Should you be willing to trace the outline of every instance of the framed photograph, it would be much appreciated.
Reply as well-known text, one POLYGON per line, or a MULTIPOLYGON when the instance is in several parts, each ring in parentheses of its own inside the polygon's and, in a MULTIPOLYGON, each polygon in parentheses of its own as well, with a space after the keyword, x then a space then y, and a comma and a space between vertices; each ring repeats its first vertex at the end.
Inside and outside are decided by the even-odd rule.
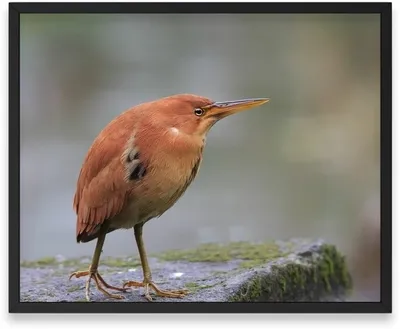
POLYGON ((280 313, 390 313, 392 308, 391 279, 391 3, 9 3, 9 13, 9 312, 16 313, 280 313))

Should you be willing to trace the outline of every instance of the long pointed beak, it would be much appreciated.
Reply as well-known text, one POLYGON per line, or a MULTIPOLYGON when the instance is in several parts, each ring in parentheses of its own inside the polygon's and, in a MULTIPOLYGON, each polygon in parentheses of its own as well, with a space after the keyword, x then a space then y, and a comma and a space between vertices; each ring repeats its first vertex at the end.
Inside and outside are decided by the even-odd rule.
POLYGON ((270 98, 252 98, 250 99, 246 99, 230 101, 218 102, 211 104, 208 108, 207 112, 207 116, 211 116, 220 119, 232 114, 247 110, 259 106, 268 102, 270 98))

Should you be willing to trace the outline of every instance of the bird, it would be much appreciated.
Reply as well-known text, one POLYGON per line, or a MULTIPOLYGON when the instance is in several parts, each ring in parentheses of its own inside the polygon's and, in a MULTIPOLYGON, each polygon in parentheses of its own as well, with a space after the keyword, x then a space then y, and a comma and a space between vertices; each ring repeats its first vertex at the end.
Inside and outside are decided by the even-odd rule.
POLYGON ((132 287, 144 288, 144 297, 149 301, 153 300, 151 293, 159 297, 182 298, 187 294, 188 290, 163 290, 153 280, 142 236, 144 224, 153 218, 159 217, 175 204, 195 178, 199 171, 207 134, 214 124, 225 117, 256 107, 268 102, 270 98, 254 98, 217 102, 205 97, 189 94, 177 94, 137 105, 123 112, 115 118, 98 134, 88 151, 82 165, 77 182, 73 203, 73 207, 76 213, 76 242, 85 243, 97 239, 91 263, 88 270, 73 272, 69 278, 87 277, 85 293, 86 299, 90 302, 90 284, 93 279, 98 290, 108 298, 123 299, 121 294, 108 292, 108 289, 126 293, 132 287), (110 285, 103 279, 98 270, 100 258, 106 235, 116 230, 133 229, 143 272, 143 282, 129 281, 118 287, 110 285))

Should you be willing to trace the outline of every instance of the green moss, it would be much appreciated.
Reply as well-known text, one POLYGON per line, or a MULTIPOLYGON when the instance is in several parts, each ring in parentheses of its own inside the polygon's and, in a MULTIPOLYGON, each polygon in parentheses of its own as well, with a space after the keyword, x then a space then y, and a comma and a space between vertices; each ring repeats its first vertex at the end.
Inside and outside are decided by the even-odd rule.
POLYGON ((279 246, 274 243, 253 244, 246 242, 237 242, 223 245, 219 244, 204 244, 195 249, 189 250, 172 250, 154 256, 162 260, 169 261, 209 262, 223 262, 235 259, 239 259, 244 260, 241 267, 245 268, 260 265, 272 259, 284 256, 279 247, 279 246))
MULTIPOLYGON (((270 243, 254 244, 246 242, 237 242, 228 244, 204 244, 195 249, 189 250, 172 250, 152 256, 165 261, 178 261, 180 260, 192 262, 223 262, 236 259, 243 260, 240 266, 242 268, 249 268, 261 265, 270 260, 284 256, 288 253, 283 253, 275 243, 270 243)), ((82 262, 86 258, 69 259, 58 263, 54 257, 48 257, 35 261, 25 261, 21 262, 21 267, 38 267, 58 265, 62 265, 65 267, 75 267, 84 268, 86 265, 89 266, 89 262, 82 262)), ((133 259, 125 258, 105 257, 100 260, 100 265, 123 268, 133 268, 142 266, 138 258, 133 259)))
POLYGON ((283 278, 281 278, 280 281, 280 288, 282 291, 282 293, 285 293, 286 291, 286 280, 283 278))
POLYGON ((279 257, 279 256, 275 257, 268 257, 257 259, 250 260, 244 261, 240 263, 239 268, 244 269, 248 269, 258 267, 266 263, 267 262, 276 258, 279 257))
POLYGON ((71 287, 67 289, 67 292, 74 292, 80 290, 84 289, 83 288, 83 286, 79 286, 78 285, 71 287))
POLYGON ((185 284, 185 287, 191 292, 195 292, 199 290, 200 285, 198 283, 194 282, 189 282, 185 284))
MULTIPOLYGON (((20 262, 20 267, 28 267, 32 268, 41 267, 48 267, 56 265, 61 265, 65 267, 78 268, 84 268, 89 266, 90 260, 83 262, 83 260, 88 258, 80 258, 70 259, 63 261, 59 262, 53 257, 47 257, 34 261, 24 261, 20 262)), ((140 261, 138 259, 118 258, 110 257, 106 257, 100 260, 100 266, 103 265, 113 267, 134 268, 141 265, 140 261)))
POLYGON ((23 267, 40 267, 53 265, 58 263, 54 257, 45 257, 35 261, 23 261, 19 264, 23 267))
POLYGON ((202 285, 198 288, 203 289, 211 288, 221 283, 214 283, 216 284, 206 285, 202 285))
POLYGON ((323 245, 322 248, 322 259, 318 267, 319 277, 322 278, 325 285, 325 289, 328 291, 332 291, 332 285, 336 285, 343 284, 348 291, 352 286, 351 277, 348 271, 346 264, 345 257, 338 253, 335 247, 331 245, 323 245))
POLYGON ((218 284, 218 283, 211 285, 201 285, 195 282, 189 282, 185 284, 185 286, 190 292, 194 293, 199 291, 200 290, 204 289, 211 288, 218 284))
POLYGON ((242 287, 238 293, 230 298, 229 301, 233 302, 238 301, 258 301, 259 297, 262 295, 263 291, 263 280, 260 276, 256 276, 245 285, 243 286, 242 287))
POLYGON ((317 300, 322 296, 327 295, 333 291, 343 293, 348 293, 352 285, 351 278, 347 269, 344 256, 339 253, 334 246, 328 245, 322 245, 318 254, 305 257, 299 262, 290 263, 272 266, 271 272, 263 275, 257 274, 249 282, 242 286, 236 294, 229 301, 285 301, 296 300, 298 301, 317 300))
POLYGON ((78 266, 82 266, 82 264, 81 259, 70 259, 63 261, 59 262, 53 257, 46 257, 35 261, 21 261, 20 263, 21 267, 28 267, 32 268, 39 267, 47 267, 57 265, 62 265, 67 267, 78 266))
POLYGON ((156 255, 156 257, 162 260, 169 261, 178 261, 180 260, 194 262, 222 262, 230 260, 231 258, 227 249, 213 244, 204 244, 196 249, 190 250, 172 250, 156 255))

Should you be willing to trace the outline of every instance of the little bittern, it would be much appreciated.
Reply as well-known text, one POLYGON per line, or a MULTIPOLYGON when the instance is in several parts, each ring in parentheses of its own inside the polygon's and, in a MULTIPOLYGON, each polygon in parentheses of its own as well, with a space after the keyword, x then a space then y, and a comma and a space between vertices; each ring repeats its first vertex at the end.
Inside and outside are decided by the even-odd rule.
POLYGON ((153 282, 142 237, 143 226, 148 220, 160 216, 173 205, 182 195, 198 173, 207 132, 219 120, 229 115, 255 107, 268 102, 268 98, 260 98, 218 102, 199 96, 183 94, 168 97, 155 101, 141 104, 122 113, 107 125, 95 139, 86 156, 79 175, 74 202, 74 208, 77 214, 76 238, 78 242, 87 242, 98 238, 91 265, 87 271, 73 272, 70 277, 88 276, 86 284, 86 297, 89 301, 89 286, 92 278, 98 289, 108 297, 120 299, 121 295, 111 294, 106 288, 124 292, 130 287, 144 287, 144 296, 151 302, 150 288, 159 296, 181 298, 187 292, 183 290, 162 290, 153 282), (99 261, 106 234, 121 228, 126 229, 133 228, 143 270, 143 282, 128 281, 121 288, 112 286, 105 282, 98 272, 99 261))

